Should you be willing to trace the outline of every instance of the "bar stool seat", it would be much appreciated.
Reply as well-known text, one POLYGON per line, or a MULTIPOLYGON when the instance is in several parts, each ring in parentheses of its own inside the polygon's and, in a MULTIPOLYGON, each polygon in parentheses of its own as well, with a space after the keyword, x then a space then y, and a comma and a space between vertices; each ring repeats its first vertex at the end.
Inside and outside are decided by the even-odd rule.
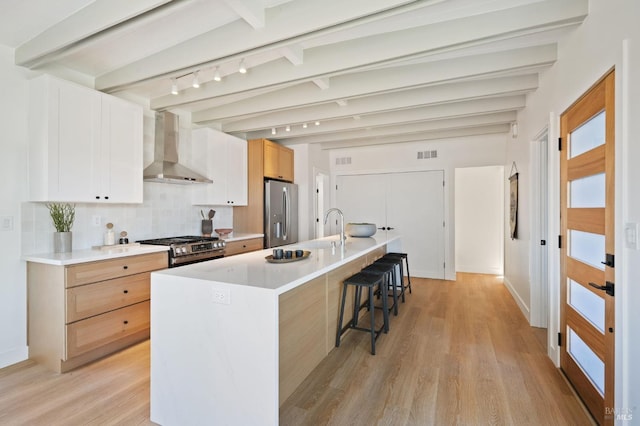
MULTIPOLYGON (((399 258, 404 261, 406 265, 407 277, 407 285, 405 286, 403 282, 404 287, 409 289, 409 292, 411 295, 412 291, 411 284, 411 280, 408 261, 408 253, 391 252, 384 254, 383 258, 397 259, 399 258)), ((401 267, 401 272, 402 270, 402 265, 401 267)), ((404 281, 403 277, 402 280, 404 281)))
POLYGON ((393 305, 389 307, 389 311, 393 310, 395 316, 398 316, 398 284, 396 281, 395 264, 387 263, 389 264, 381 263, 374 263, 362 269, 361 272, 366 274, 370 274, 382 277, 383 281, 382 285, 386 287, 388 292, 391 287, 392 293, 387 295, 393 298, 393 305))
POLYGON ((336 336, 336 347, 340 346, 341 335, 349 329, 353 329, 370 333, 371 339, 371 354, 375 356, 375 343, 382 331, 387 332, 389 323, 387 302, 388 296, 386 287, 383 283, 383 277, 360 272, 351 276, 343 281, 343 291, 339 319, 336 336), (354 286, 355 290, 353 308, 353 316, 343 328, 342 326, 348 286, 354 286), (377 331, 375 327, 375 299, 374 297, 376 288, 382 293, 382 300, 383 324, 377 331), (358 326, 359 313, 363 308, 367 308, 370 312, 370 328, 364 328, 358 326), (361 292, 365 287, 368 292, 368 301, 361 305, 361 292))
POLYGON ((373 264, 376 265, 383 265, 392 268, 393 284, 396 287, 395 290, 397 292, 403 303, 405 303, 405 288, 403 282, 403 264, 401 258, 387 257, 383 257, 376 260, 373 264))

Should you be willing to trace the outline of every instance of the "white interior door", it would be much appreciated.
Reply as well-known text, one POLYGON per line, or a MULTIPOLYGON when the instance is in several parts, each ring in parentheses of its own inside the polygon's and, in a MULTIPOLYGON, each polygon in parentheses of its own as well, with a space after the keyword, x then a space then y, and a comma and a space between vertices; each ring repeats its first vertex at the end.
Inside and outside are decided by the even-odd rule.
POLYGON ((445 273, 444 222, 444 171, 425 171, 417 172, 337 176, 336 206, 344 212, 346 222, 364 222, 375 223, 378 228, 392 228, 386 231, 401 237, 403 251, 409 254, 412 275, 431 278, 444 279, 445 273))

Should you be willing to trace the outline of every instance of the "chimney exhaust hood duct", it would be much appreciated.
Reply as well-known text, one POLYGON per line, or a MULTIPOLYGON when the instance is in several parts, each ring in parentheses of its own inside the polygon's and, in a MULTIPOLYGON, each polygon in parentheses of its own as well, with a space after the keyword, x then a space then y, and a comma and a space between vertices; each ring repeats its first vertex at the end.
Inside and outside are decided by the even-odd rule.
POLYGON ((213 183, 211 180, 197 173, 182 165, 178 161, 178 150, 179 128, 178 115, 165 111, 156 113, 155 137, 154 160, 143 172, 143 177, 144 181, 160 182, 178 184, 203 183, 213 183))

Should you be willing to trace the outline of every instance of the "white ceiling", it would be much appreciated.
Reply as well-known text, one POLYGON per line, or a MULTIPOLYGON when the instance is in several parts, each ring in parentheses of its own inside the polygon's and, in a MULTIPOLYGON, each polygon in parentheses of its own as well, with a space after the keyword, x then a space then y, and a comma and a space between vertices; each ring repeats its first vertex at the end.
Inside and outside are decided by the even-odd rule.
POLYGON ((109 93, 121 93, 146 99, 153 110, 191 111, 193 122, 248 138, 268 138, 285 144, 320 143, 327 148, 508 132, 518 110, 525 106, 526 94, 537 89, 538 74, 557 60, 557 41, 582 22, 588 12, 588 0, 137 0, 4 0, 0 20, 0 43, 15 48, 15 63, 26 68, 54 73, 73 71, 93 80, 96 89, 109 93), (192 88, 193 71, 199 71, 200 88, 192 88), (171 95, 171 78, 177 78, 179 95, 171 95), (238 74, 239 62, 244 59, 249 72, 238 74), (213 80, 216 67, 223 78, 220 83, 213 80))

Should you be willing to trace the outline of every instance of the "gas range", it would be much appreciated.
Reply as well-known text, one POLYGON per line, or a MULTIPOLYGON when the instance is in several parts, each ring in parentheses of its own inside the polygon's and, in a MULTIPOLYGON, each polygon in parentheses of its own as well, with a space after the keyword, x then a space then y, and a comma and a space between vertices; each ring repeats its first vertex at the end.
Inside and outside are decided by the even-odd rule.
POLYGON ((175 267, 214 259, 224 257, 225 249, 225 241, 215 237, 189 236, 182 236, 178 237, 172 237, 137 241, 141 244, 169 246, 169 267, 175 267))

